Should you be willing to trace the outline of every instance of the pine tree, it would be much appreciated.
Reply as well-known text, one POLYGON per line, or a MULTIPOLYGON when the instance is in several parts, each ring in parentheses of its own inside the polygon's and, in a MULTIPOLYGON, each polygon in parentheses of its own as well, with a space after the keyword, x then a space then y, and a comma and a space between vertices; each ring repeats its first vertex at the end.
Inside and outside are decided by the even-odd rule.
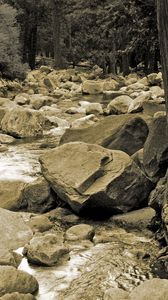
POLYGON ((25 68, 26 67, 22 65, 21 60, 20 54, 19 35, 19 28, 16 21, 17 11, 10 6, 6 4, 0 4, 0 34, 1 38, 0 49, 0 70, 3 75, 13 78, 16 77, 24 77, 25 68))

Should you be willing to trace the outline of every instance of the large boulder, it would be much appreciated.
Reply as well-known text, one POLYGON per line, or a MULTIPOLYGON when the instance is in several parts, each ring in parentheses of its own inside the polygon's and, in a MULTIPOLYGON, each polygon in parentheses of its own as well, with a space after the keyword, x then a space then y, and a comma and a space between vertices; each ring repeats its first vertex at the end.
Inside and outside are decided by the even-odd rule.
POLYGON ((46 152, 40 158, 43 174, 50 183, 57 196, 61 198, 63 201, 68 202, 72 209, 77 213, 88 213, 96 217, 96 212, 103 214, 103 212, 110 214, 118 212, 126 212, 134 208, 138 207, 144 202, 153 186, 149 180, 126 153, 119 151, 112 151, 97 145, 77 142, 67 144, 46 152))
POLYGON ((32 236, 32 232, 28 226, 25 223, 23 219, 20 214, 20 213, 13 212, 0 208, 0 232, 1 240, 0 249, 18 249, 19 247, 23 247, 25 243, 26 243, 30 240, 32 236))
POLYGON ((25 294, 29 293, 33 293, 37 291, 38 287, 38 283, 36 279, 31 275, 25 272, 18 270, 17 271, 14 267, 6 266, 0 266, 0 296, 2 296, 6 294, 6 293, 10 293, 17 292, 25 294))
POLYGON ((159 177, 163 175, 168 165, 168 132, 166 116, 158 116, 158 117, 154 119, 152 124, 150 128, 149 134, 144 146, 144 159, 143 159, 145 171, 146 171, 147 175, 155 181, 157 181, 159 177))
POLYGON ((43 131, 42 127, 43 119, 41 113, 28 109, 16 108, 7 112, 3 118, 1 122, 1 126, 3 131, 15 137, 21 137, 19 138, 29 137, 33 137, 42 135, 43 131))
POLYGON ((62 137, 60 141, 60 145, 66 143, 74 141, 80 141, 88 143, 92 143, 97 144, 110 149, 121 150, 131 155, 143 147, 148 134, 148 127, 146 123, 143 119, 138 116, 132 115, 123 115, 121 116, 109 116, 102 120, 96 123, 95 125, 88 128, 67 129, 65 133, 62 137))

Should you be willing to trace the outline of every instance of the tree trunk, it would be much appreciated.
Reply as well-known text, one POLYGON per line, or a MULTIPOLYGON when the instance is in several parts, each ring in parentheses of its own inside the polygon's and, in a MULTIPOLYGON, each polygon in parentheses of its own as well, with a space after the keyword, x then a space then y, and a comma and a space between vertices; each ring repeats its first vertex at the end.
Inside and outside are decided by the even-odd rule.
POLYGON ((28 13, 25 17, 26 20, 25 21, 23 31, 24 31, 23 36, 23 51, 22 55, 23 63, 27 63, 28 61, 28 50, 27 52, 28 48, 27 50, 28 46, 28 41, 29 25, 29 17, 28 13))
POLYGON ((122 53, 122 66, 123 76, 125 76, 129 74, 130 73, 129 68, 129 58, 128 54, 124 53, 123 55, 122 53))
POLYGON ((36 54, 37 48, 37 22, 33 27, 30 33, 29 39, 28 52, 28 60, 30 68, 33 70, 35 67, 36 54))
POLYGON ((62 15, 62 11, 61 2, 56 0, 50 0, 52 12, 53 29, 53 33, 54 51, 54 55, 55 67, 58 68, 63 68, 63 62, 61 44, 61 27, 62 15))
POLYGON ((150 74, 154 72, 155 68, 155 50, 151 49, 153 50, 149 50, 149 59, 148 70, 148 74, 150 74))
POLYGON ((157 0, 157 7, 158 25, 159 35, 160 47, 161 59, 162 67, 162 71, 164 84, 165 94, 166 105, 167 117, 168 115, 168 0, 157 0))

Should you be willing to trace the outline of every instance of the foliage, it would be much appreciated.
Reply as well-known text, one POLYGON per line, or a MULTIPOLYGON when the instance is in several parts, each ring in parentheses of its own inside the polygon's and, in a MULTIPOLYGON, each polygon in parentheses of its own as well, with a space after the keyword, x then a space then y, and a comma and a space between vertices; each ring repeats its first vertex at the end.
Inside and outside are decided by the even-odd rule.
POLYGON ((160 58, 158 41, 155 0, 53 0, 24 0, 3 0, 17 9, 17 20, 21 28, 20 42, 22 51, 23 62, 28 62, 31 68, 35 68, 35 58, 36 54, 52 57, 57 54, 61 55, 68 62, 72 62, 76 64, 83 59, 99 65, 110 72, 115 72, 117 64, 120 66, 120 71, 124 71, 124 63, 128 64, 126 72, 129 66, 132 68, 138 67, 139 64, 143 65, 145 72, 148 73, 157 69, 157 64, 160 58), (53 9, 53 3, 55 6, 55 12, 53 9), (52 21, 55 14, 55 22, 52 21), (59 26, 59 33, 57 31, 59 26))
POLYGON ((12 78, 19 77, 23 78, 25 74, 26 68, 26 66, 23 66, 21 62, 19 44, 19 29, 16 21, 17 11, 10 6, 6 4, 0 4, 0 34, 1 38, 0 49, 0 69, 2 74, 12 78))

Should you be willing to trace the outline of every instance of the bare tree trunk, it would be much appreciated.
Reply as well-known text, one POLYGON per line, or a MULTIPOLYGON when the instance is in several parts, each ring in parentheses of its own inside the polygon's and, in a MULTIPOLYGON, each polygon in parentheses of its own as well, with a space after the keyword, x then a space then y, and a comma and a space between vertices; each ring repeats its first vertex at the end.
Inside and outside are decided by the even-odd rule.
POLYGON ((24 31, 23 38, 23 51, 22 55, 23 63, 27 63, 28 61, 28 51, 27 47, 28 45, 28 41, 29 25, 29 16, 28 13, 26 17, 25 15, 26 22, 25 20, 23 31, 24 31))
POLYGON ((161 56, 162 70, 164 84, 165 92, 166 107, 167 115, 168 117, 168 0, 157 0, 157 6, 158 26, 159 33, 160 47, 161 56))
POLYGON ((122 66, 123 76, 125 76, 129 74, 130 73, 129 68, 129 58, 128 54, 124 53, 123 55, 122 53, 122 66))
POLYGON ((37 48, 37 23, 35 20, 35 24, 34 24, 32 29, 30 33, 29 39, 28 52, 28 59, 29 65, 32 70, 35 68, 35 64, 37 48))
POLYGON ((63 62, 61 44, 61 30, 62 12, 61 1, 59 0, 50 0, 52 12, 53 28, 53 33, 54 49, 54 53, 55 67, 60 68, 64 67, 63 66, 63 62))

